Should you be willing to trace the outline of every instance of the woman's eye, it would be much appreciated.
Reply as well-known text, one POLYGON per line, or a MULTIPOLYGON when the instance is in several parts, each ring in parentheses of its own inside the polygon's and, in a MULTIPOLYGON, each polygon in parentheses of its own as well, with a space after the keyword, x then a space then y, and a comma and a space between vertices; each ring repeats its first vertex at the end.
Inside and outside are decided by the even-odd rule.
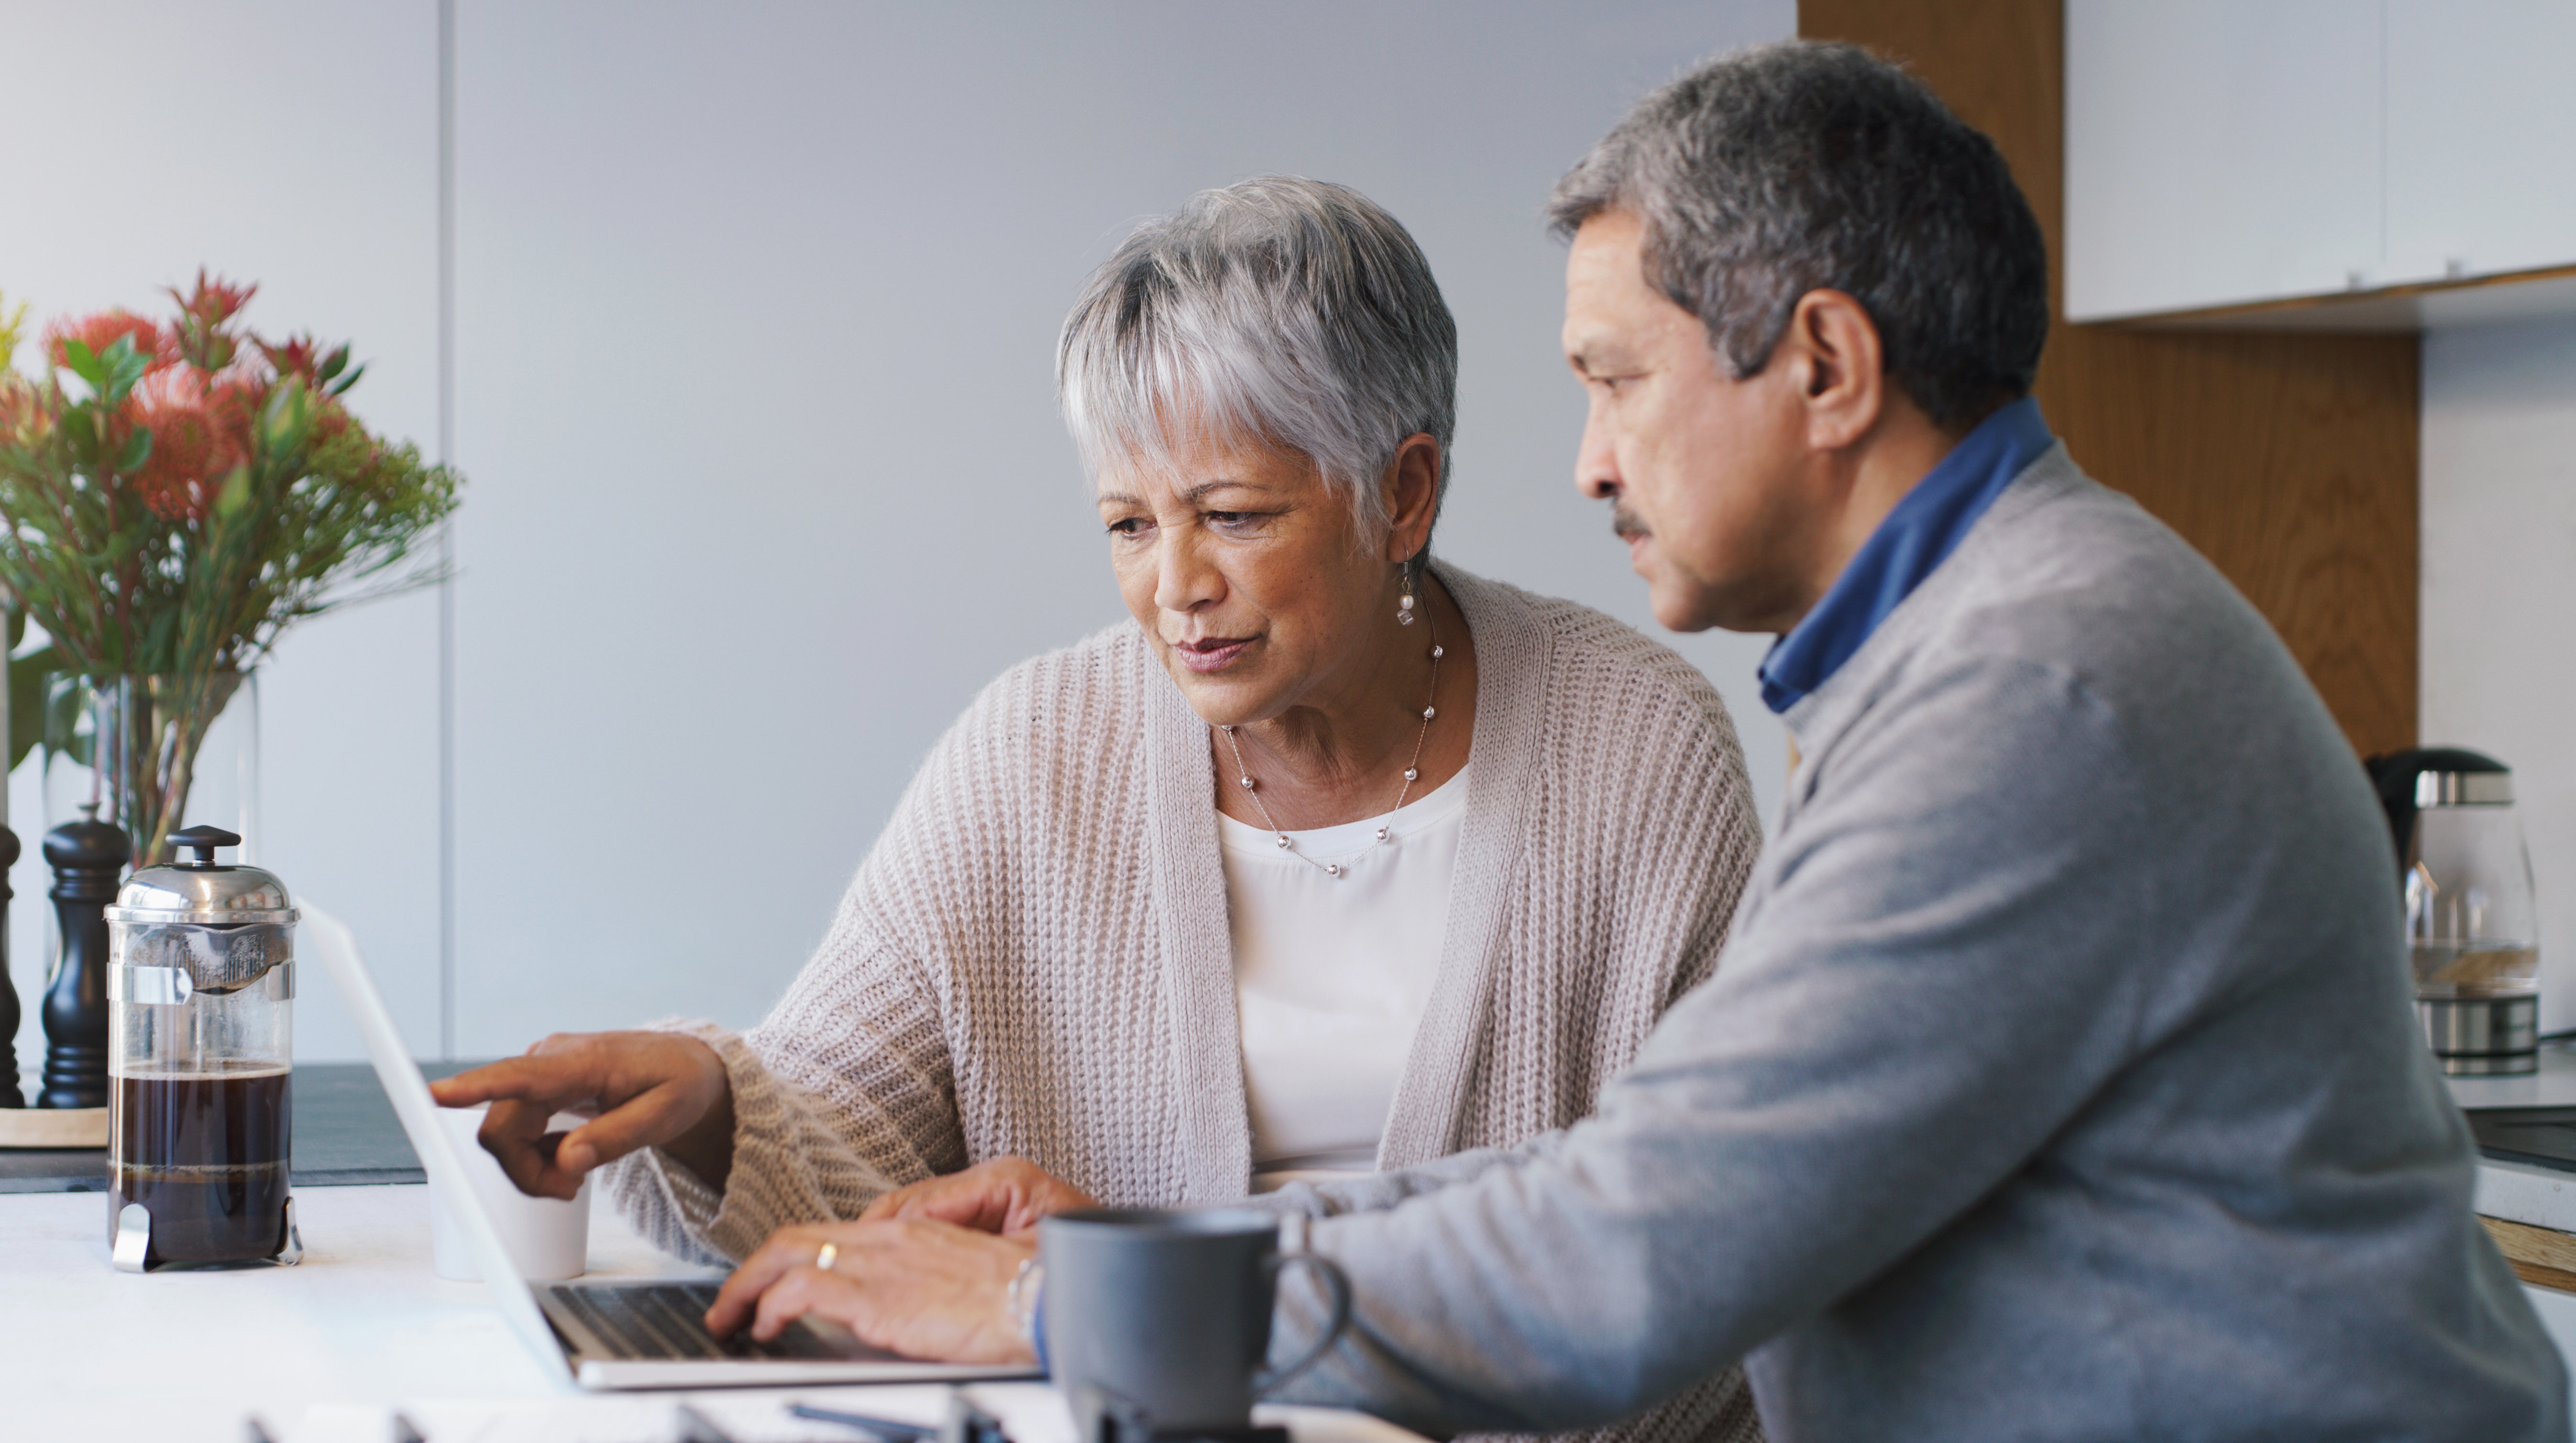
POLYGON ((1204 512, 1204 518, 1209 525, 1225 530, 1238 531, 1253 529, 1267 517, 1264 513, 1225 511, 1204 512))
POLYGON ((1130 517, 1110 522, 1107 529, 1114 536, 1131 538, 1141 535, 1149 524, 1145 519, 1130 517))

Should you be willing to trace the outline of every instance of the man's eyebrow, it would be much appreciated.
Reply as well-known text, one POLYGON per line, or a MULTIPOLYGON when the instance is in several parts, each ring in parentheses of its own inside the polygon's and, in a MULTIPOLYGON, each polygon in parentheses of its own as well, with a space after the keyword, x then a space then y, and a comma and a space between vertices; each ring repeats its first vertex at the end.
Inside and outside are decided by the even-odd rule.
POLYGON ((1589 339, 1568 350, 1567 358, 1571 366, 1578 372, 1587 376, 1594 375, 1605 369, 1613 369, 1625 364, 1625 358, 1615 345, 1605 344, 1597 339, 1589 339))

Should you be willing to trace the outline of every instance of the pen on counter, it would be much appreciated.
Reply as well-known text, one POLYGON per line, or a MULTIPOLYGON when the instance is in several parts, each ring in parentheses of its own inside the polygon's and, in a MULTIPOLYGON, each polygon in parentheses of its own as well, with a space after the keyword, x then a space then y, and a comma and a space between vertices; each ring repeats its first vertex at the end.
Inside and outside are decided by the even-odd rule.
POLYGON ((883 1443, 919 1443, 936 1437, 941 1429, 882 1418, 820 1407, 796 1401, 788 1406, 788 1413, 800 1419, 835 1423, 867 1434, 883 1443))
POLYGON ((933 1426, 819 1407, 799 1401, 788 1404, 789 1415, 805 1420, 829 1422, 857 1430, 882 1443, 1012 1443, 999 1420, 976 1405, 960 1388, 949 1388, 947 1416, 942 1424, 933 1426))

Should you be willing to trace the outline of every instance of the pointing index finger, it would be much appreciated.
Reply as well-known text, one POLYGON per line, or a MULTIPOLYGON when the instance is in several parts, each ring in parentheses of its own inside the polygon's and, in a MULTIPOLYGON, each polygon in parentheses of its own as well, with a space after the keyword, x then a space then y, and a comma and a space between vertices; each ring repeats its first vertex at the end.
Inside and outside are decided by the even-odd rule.
POLYGON ((465 1107, 497 1101, 520 1101, 552 1106, 588 1098, 597 1090, 588 1070, 557 1054, 550 1057, 521 1056, 489 1064, 429 1084, 434 1098, 444 1107, 465 1107))

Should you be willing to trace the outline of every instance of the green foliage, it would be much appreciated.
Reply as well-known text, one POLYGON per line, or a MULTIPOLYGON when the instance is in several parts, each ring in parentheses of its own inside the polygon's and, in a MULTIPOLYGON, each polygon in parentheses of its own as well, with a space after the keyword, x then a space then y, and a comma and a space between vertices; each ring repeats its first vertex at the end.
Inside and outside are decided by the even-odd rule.
MULTIPOLYGON (((442 573, 422 545, 455 509, 460 477, 423 461, 412 444, 386 442, 361 425, 340 400, 362 375, 345 344, 325 352, 307 336, 273 343, 241 328, 234 317, 251 292, 201 276, 166 328, 116 311, 49 331, 45 375, 33 380, 0 370, 0 591, 9 606, 13 713, 33 721, 39 670, 189 675, 250 670, 296 620, 436 581, 442 573), (45 628, 50 644, 19 658, 20 614, 45 628)), ((0 311, 0 347, 15 346, 18 325, 0 311)), ((12 764, 27 744, 12 738, 12 764)))
MULTIPOLYGON (((13 772, 46 732, 39 718, 44 703, 43 680, 47 673, 66 670, 59 650, 50 642, 22 656, 17 653, 26 629, 25 614, 13 608, 7 612, 5 654, 9 659, 6 678, 10 719, 6 772, 13 772)), ((76 759, 86 766, 89 759, 84 755, 76 759)))
POLYGON ((21 302, 13 310, 7 303, 5 294, 0 294, 0 373, 8 372, 12 366, 17 346, 22 342, 29 307, 21 302))

